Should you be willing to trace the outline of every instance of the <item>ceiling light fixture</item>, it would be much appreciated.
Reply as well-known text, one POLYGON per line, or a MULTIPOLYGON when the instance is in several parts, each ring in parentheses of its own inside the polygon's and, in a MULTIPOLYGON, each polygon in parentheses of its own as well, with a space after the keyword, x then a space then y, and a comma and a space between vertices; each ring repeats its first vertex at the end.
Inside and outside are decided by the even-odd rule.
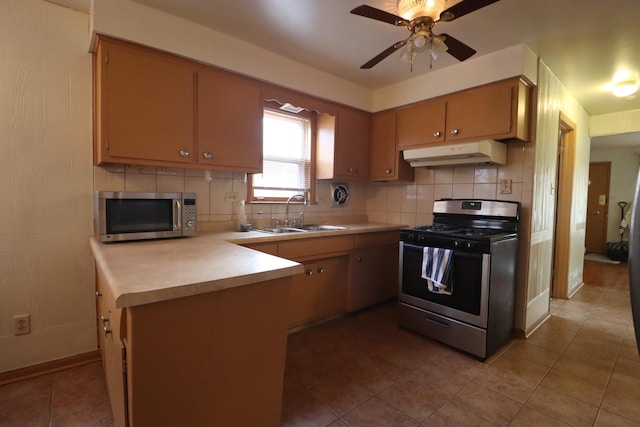
POLYGON ((638 91, 640 87, 637 81, 633 80, 623 80, 625 81, 620 81, 613 84, 612 88, 612 92, 614 96, 619 97, 627 97, 632 95, 638 91))
POLYGON ((398 15, 405 19, 410 20, 423 16, 431 17, 435 21, 438 19, 441 13, 445 8, 445 0, 397 0, 398 15))

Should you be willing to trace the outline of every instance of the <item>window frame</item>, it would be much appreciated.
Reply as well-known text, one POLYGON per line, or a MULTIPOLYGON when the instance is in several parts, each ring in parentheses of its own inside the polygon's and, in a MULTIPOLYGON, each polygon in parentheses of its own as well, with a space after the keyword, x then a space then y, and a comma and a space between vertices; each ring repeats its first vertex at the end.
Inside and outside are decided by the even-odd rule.
MULTIPOLYGON (((283 104, 273 101, 265 101, 263 105, 263 118, 265 110, 269 110, 283 115, 287 115, 296 118, 304 118, 309 120, 310 149, 309 170, 309 187, 307 197, 307 202, 311 203, 315 203, 316 171, 316 145, 317 123, 317 114, 313 111, 303 110, 298 113, 294 113, 282 110, 279 107, 283 104)), ((254 204, 279 204, 287 202, 288 197, 275 197, 257 198, 254 196, 253 181, 253 174, 249 174, 247 178, 247 203, 254 204)), ((295 199, 290 203, 304 203, 302 201, 295 199)), ((263 150, 263 163, 264 161, 264 148, 263 150)))

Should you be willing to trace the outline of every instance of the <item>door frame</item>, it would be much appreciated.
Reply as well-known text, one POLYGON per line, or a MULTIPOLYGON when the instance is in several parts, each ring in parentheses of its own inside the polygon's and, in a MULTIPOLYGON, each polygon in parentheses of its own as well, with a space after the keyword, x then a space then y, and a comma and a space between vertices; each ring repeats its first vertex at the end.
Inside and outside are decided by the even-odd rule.
POLYGON ((551 297, 565 299, 569 297, 568 281, 569 269, 569 261, 572 223, 571 218, 573 199, 573 186, 575 166, 576 138, 576 124, 560 111, 559 124, 559 144, 558 169, 556 186, 557 191, 556 219, 554 232, 553 259, 551 297))

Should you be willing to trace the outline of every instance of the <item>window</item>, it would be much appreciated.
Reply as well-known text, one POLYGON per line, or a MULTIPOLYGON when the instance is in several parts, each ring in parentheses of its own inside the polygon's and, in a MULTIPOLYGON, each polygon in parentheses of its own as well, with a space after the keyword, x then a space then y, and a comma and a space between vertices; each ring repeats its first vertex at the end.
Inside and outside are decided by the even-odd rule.
POLYGON ((250 189, 251 193, 249 199, 255 202, 266 201, 286 201, 291 195, 304 194, 311 200, 313 167, 312 166, 312 118, 311 114, 304 115, 300 114, 294 115, 265 108, 263 118, 263 173, 253 175, 250 189))

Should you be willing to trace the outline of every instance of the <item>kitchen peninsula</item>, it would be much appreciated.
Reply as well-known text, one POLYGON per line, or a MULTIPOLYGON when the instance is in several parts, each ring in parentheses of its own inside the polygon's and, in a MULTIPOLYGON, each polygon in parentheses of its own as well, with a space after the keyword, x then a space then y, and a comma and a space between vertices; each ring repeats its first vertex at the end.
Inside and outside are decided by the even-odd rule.
MULTIPOLYGON (((360 264, 378 248, 388 249, 391 240, 395 240, 396 256, 389 260, 391 265, 397 265, 397 241, 399 226, 383 225, 351 225, 345 230, 272 235, 256 231, 245 233, 214 233, 181 239, 103 244, 91 239, 91 246, 96 262, 97 307, 99 340, 115 424, 132 426, 145 425, 279 425, 287 334, 292 324, 290 305, 298 305, 294 297, 298 285, 309 286, 308 278, 331 277, 341 293, 336 297, 343 303, 329 307, 343 313, 362 307, 362 289, 351 292, 351 261, 360 264), (332 264, 306 262, 315 254, 302 254, 301 263, 266 253, 280 246, 283 256, 289 251, 313 247, 324 259, 343 260, 339 277, 329 275, 332 264)), ((388 299, 393 296, 388 292, 379 297, 388 299)))

